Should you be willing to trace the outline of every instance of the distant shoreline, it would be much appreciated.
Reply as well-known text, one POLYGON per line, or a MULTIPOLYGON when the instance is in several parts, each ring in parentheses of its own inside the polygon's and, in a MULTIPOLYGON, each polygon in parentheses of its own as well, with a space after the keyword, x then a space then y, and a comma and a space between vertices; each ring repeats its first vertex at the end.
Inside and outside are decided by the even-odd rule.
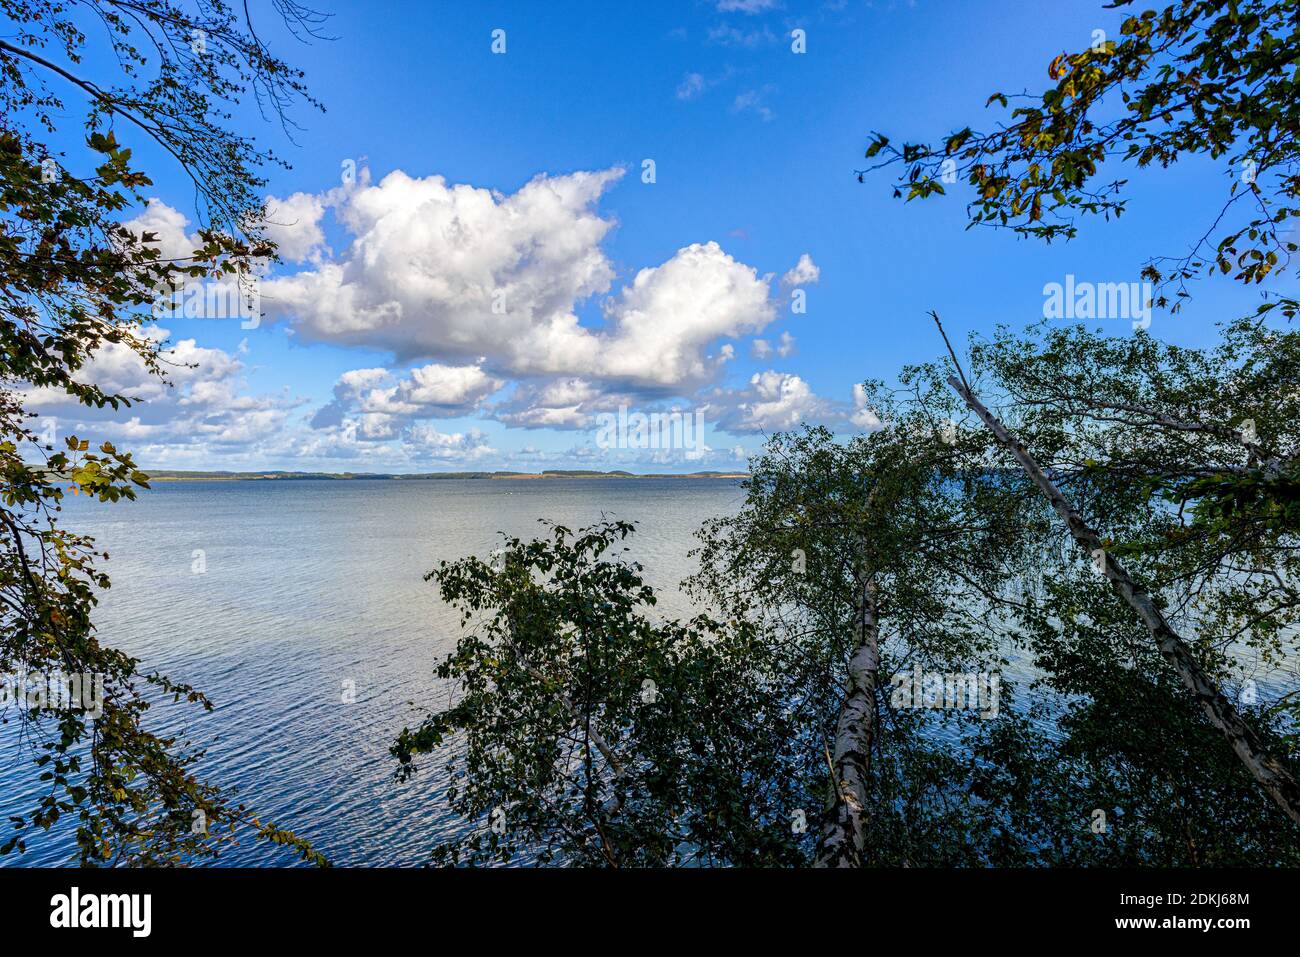
POLYGON ((145 470, 151 482, 204 481, 292 481, 315 480, 340 481, 371 480, 392 480, 397 481, 475 479, 498 480, 574 479, 648 479, 663 478, 686 479, 744 479, 750 477, 748 473, 710 471, 687 473, 633 473, 621 471, 549 470, 538 473, 512 472, 364 473, 295 472, 274 470, 245 472, 168 470, 145 470))

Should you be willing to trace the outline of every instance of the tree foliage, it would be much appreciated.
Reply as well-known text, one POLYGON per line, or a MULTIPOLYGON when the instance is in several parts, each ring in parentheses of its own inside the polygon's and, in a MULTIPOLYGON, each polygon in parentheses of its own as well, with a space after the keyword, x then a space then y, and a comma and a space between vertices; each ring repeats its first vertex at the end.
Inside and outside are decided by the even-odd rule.
MULTIPOLYGON (((944 184, 963 179, 976 195, 969 205, 971 225, 990 225, 1048 241, 1077 236, 1080 216, 1118 217, 1127 209, 1126 179, 1104 181, 1107 160, 1164 168, 1194 153, 1225 162, 1228 183, 1224 205, 1186 256, 1154 256, 1145 272, 1154 282, 1174 281, 1178 299, 1186 296, 1186 281, 1208 272, 1231 273, 1241 281, 1258 284, 1272 272, 1286 270, 1297 247, 1291 232, 1300 213, 1300 143, 1297 139, 1296 104, 1300 90, 1300 9, 1295 0, 1179 0, 1160 11, 1148 10, 1125 17, 1117 41, 1098 37, 1082 51, 1055 56, 1046 69, 1054 84, 1040 94, 992 94, 987 102, 1009 110, 1009 121, 986 133, 964 126, 937 144, 909 142, 897 146, 884 134, 874 134, 865 154, 880 166, 902 166, 894 195, 910 200, 945 194, 944 184), (1240 219, 1226 215, 1238 203, 1246 210, 1240 219)), ((1134 0, 1115 0, 1111 8, 1131 8, 1134 0)), ((1285 299, 1287 315, 1295 314, 1296 301, 1285 299)))
POLYGON ((626 522, 610 522, 575 532, 560 525, 534 540, 509 539, 492 565, 475 558, 443 563, 427 577, 437 580, 443 599, 461 611, 466 631, 436 673, 451 684, 454 702, 401 733, 394 747, 403 779, 415 771, 417 756, 452 744, 447 799, 471 826, 436 849, 435 862, 477 864, 521 859, 595 866, 659 866, 688 863, 762 866, 798 862, 801 836, 790 827, 791 813, 804 803, 786 763, 793 758, 787 742, 802 731, 769 688, 757 632, 740 621, 724 623, 702 615, 688 622, 654 620, 649 613, 657 601, 635 564, 618 552, 634 528, 626 522))
MULTIPOLYGON (((91 619, 99 591, 110 586, 95 541, 62 527, 59 514, 65 495, 87 495, 106 503, 134 497, 149 481, 125 450, 71 435, 56 449, 23 401, 28 390, 50 390, 88 407, 128 408, 134 398, 100 387, 88 373, 88 363, 109 343, 128 349, 155 375, 166 376, 166 346, 141 331, 155 297, 190 278, 248 277, 275 252, 263 235, 262 166, 277 159, 231 128, 232 111, 246 94, 287 123, 286 107, 307 97, 301 74, 270 53, 244 11, 222 0, 187 5, 166 0, 99 0, 71 5, 53 0, 0 0, 8 29, 0 43, 0 447, 0 674, 99 675, 105 688, 102 716, 65 702, 23 702, 6 716, 35 747, 33 772, 49 786, 35 809, 12 817, 13 832, 0 851, 18 851, 65 816, 74 816, 82 864, 177 863, 215 855, 242 821, 263 837, 319 859, 301 839, 261 821, 194 772, 200 753, 187 742, 150 733, 146 717, 151 705, 169 698, 212 708, 200 691, 141 670, 139 661, 100 642, 91 619), (127 230, 121 220, 144 203, 152 179, 133 163, 131 140, 162 148, 192 180, 201 217, 200 247, 184 260, 162 259, 155 235, 127 230), (61 153, 54 144, 79 140, 81 127, 67 125, 81 110, 85 149, 61 153), (107 76, 81 72, 89 62, 110 64, 107 76)), ((293 29, 314 31, 321 18, 292 0, 276 0, 274 7, 293 29)))

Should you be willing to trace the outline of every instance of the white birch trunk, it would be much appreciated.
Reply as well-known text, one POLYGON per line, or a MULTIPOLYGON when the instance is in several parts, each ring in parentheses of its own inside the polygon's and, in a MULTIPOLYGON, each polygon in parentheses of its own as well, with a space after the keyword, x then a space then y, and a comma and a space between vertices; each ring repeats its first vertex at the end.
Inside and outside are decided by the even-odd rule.
POLYGON ((879 668, 879 628, 875 579, 868 575, 861 597, 855 649, 848 666, 849 687, 839 713, 832 763, 836 794, 824 817, 816 862, 816 867, 861 867, 865 838, 868 771, 870 752, 877 730, 876 692, 879 668))
POLYGON ((1189 648, 1164 617, 1145 590, 1133 581, 1119 561, 1104 552, 1100 538, 1083 520, 1023 446, 989 410, 956 377, 949 377, 949 383, 1017 461, 1064 521, 1076 542, 1092 555, 1101 550, 1104 557, 1103 572, 1116 592, 1132 607, 1152 635, 1162 656, 1172 664, 1213 725, 1222 732, 1247 769, 1269 795, 1287 815, 1300 824, 1300 787, 1286 768, 1266 750, 1257 736, 1200 665, 1189 648))

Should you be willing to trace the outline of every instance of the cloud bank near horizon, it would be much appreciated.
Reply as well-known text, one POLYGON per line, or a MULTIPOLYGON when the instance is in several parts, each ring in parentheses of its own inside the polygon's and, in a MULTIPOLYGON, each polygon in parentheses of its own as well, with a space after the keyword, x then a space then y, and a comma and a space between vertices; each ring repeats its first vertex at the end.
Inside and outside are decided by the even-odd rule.
MULTIPOLYGON (((576 464, 734 465, 747 450, 730 442, 674 461, 669 449, 639 456, 591 447, 594 416, 620 408, 700 408, 714 433, 747 438, 812 422, 853 430, 871 426, 857 406, 820 398, 800 375, 766 368, 737 388, 722 384, 741 339, 761 362, 794 354, 794 336, 781 330, 775 345, 763 334, 779 322, 794 290, 820 281, 820 269, 806 251, 780 278, 736 259, 715 240, 689 242, 660 263, 644 266, 622 280, 602 245, 619 222, 598 207, 625 170, 615 167, 557 175, 539 173, 513 193, 393 171, 375 183, 364 169, 356 182, 320 192, 268 198, 268 235, 277 242, 282 262, 259 281, 263 324, 232 353, 184 339, 171 346, 171 387, 150 379, 142 364, 121 346, 106 346, 82 375, 140 399, 127 416, 87 412, 53 395, 29 393, 29 408, 134 444, 140 459, 161 466, 267 465, 416 467, 429 462, 563 465, 576 464), (278 393, 253 394, 245 381, 247 354, 267 334, 287 336, 305 348, 388 355, 389 363, 359 365, 337 377, 330 396, 296 396, 293 382, 278 393), (499 451, 492 443, 511 430, 578 432, 576 445, 564 452, 541 453, 531 444, 499 451)), ((154 233, 163 256, 182 257, 195 246, 186 216, 156 199, 126 226, 154 233)), ((169 333, 154 323, 146 334, 163 342, 169 333)))

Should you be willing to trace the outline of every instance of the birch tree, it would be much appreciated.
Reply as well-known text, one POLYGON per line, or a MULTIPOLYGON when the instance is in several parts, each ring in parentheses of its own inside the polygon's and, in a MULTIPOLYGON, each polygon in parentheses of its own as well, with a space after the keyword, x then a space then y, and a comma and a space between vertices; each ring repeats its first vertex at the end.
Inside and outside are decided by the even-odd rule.
POLYGON ((985 133, 964 126, 936 145, 873 136, 866 152, 876 168, 902 167, 894 195, 911 200, 943 195, 945 177, 974 191, 967 208, 972 225, 989 225, 1047 241, 1073 238, 1087 216, 1119 217, 1127 208, 1127 180, 1102 180, 1115 165, 1157 169, 1197 153, 1219 163, 1225 175, 1225 194, 1206 210, 1207 228, 1184 255, 1151 255, 1141 272, 1159 291, 1154 304, 1177 313, 1197 278, 1219 274, 1267 292, 1251 317, 1223 325, 1224 343, 1215 355, 1163 347, 1139 330, 1127 343, 1077 330, 1044 332, 1012 342, 1006 335, 985 354, 1014 424, 998 413, 959 375, 953 386, 1057 514, 1066 532, 1143 625, 1190 695, 1264 791, 1291 820, 1300 820, 1300 795, 1290 761, 1224 689, 1242 671, 1244 645, 1277 662, 1293 622, 1291 589, 1297 491, 1293 436, 1296 378, 1295 342, 1279 322, 1294 319, 1297 303, 1276 280, 1294 274, 1294 221, 1300 214, 1300 149, 1290 132, 1300 122, 1294 88, 1300 63, 1300 20, 1295 0, 1251 0, 1230 4, 1183 0, 1124 18, 1118 36, 1051 59, 1049 89, 1015 98, 996 93, 987 102, 1010 110, 1009 122, 985 133))
MULTIPOLYGON (((738 616, 760 620, 784 656, 785 698, 795 700, 821 742, 824 807, 814 862, 821 867, 953 860, 953 848, 932 840, 946 814, 951 828, 969 833, 986 823, 964 800, 960 756, 942 747, 933 725, 979 722, 976 711, 937 711, 926 717, 892 706, 894 678, 916 667, 939 674, 1000 674, 1000 612, 1008 596, 1004 586, 1023 552, 1015 544, 1032 524, 1002 510, 1018 508, 1014 499, 992 494, 985 475, 966 467, 979 456, 980 436, 952 431, 950 419, 905 411, 877 387, 871 394, 888 426, 841 444, 822 428, 776 437, 752 466, 746 503, 738 516, 706 526, 696 589, 738 616)), ((967 845, 977 855, 978 837, 967 845)))
POLYGON ((1092 556, 1100 572, 1142 621, 1165 659, 1173 666, 1186 687, 1262 787, 1291 818, 1300 824, 1300 788, 1292 771, 1267 749, 1257 733, 1243 718, 1155 602, 1147 588, 1133 579, 1121 560, 1107 554, 1101 538, 1043 470, 1024 444, 983 404, 964 380, 954 376, 948 381, 1052 505, 1078 545, 1092 556))
POLYGON ((1163 346, 1146 337, 1106 338, 1077 328, 974 340, 969 379, 948 362, 913 368, 903 376, 950 386, 970 409, 969 424, 989 430, 985 474, 1000 476, 992 489, 1017 499, 1046 533, 1024 538, 1026 575, 1010 610, 1017 624, 1003 635, 1031 659, 1038 678, 1022 698, 1030 702, 971 745, 980 759, 971 769, 973 790, 1008 837, 989 849, 1001 863, 1206 865, 1291 861, 1300 853, 1300 836, 1288 816, 1294 765, 1286 744, 1288 722, 1264 688, 1293 654, 1294 612, 1285 582, 1293 578, 1294 551, 1274 514, 1221 518, 1208 528, 1162 491, 1193 477, 1243 465, 1251 454, 1288 459, 1295 420, 1283 399, 1262 423, 1254 450, 1243 448, 1235 430, 1187 430, 1188 408, 1211 396, 1224 418, 1233 404, 1258 409, 1276 395, 1277 378, 1290 364, 1282 338, 1269 336, 1275 348, 1265 356, 1249 345, 1259 330, 1249 322, 1229 332, 1223 345, 1207 352, 1163 346), (1131 422, 1117 418, 1117 406, 1130 408, 1131 422), (1153 419, 1172 423, 1166 431, 1150 428, 1153 419))

